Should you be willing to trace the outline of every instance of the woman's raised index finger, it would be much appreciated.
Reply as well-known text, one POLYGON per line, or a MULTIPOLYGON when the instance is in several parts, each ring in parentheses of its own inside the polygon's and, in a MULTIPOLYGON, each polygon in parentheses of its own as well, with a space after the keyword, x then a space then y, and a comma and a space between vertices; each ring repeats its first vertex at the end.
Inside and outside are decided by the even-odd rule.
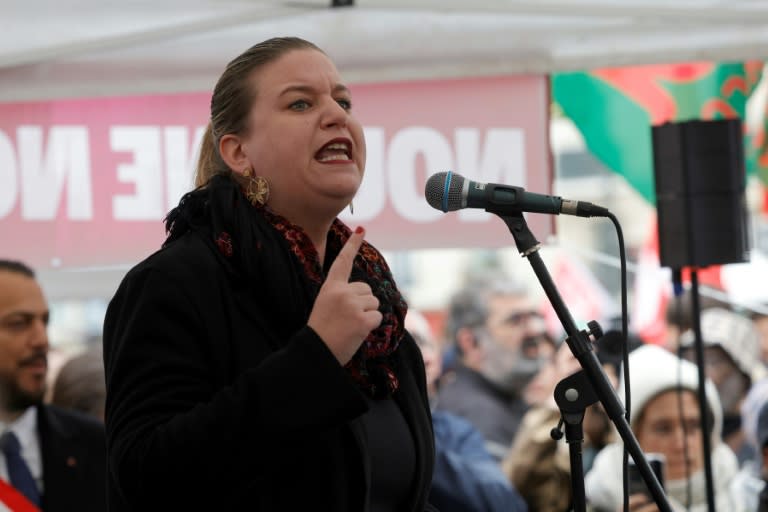
POLYGON ((363 242, 365 234, 365 230, 361 227, 357 227, 344 245, 329 269, 327 279, 343 280, 344 282, 348 282, 352 269, 354 260, 363 242))

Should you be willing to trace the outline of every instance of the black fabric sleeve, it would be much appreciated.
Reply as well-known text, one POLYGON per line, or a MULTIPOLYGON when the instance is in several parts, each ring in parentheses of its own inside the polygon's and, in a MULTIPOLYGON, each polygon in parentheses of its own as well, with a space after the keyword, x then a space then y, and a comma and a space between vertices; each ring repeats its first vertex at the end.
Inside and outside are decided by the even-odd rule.
MULTIPOLYGON (((292 436, 337 427, 367 411, 366 402, 345 371, 319 337, 308 327, 303 328, 281 349, 273 352, 224 387, 214 378, 212 370, 228 340, 205 306, 198 289, 186 282, 151 267, 132 271, 121 285, 108 309, 104 330, 105 364, 108 395, 106 409, 109 473, 123 496, 149 496, 191 491, 197 486, 229 488, 245 474, 267 473, 277 457, 285 453, 273 448, 289 442, 292 436)), ((254 331, 252 343, 264 343, 254 331)))
POLYGON ((428 396, 426 373, 421 351, 410 333, 406 331, 398 350, 401 354, 404 365, 400 370, 411 373, 411 378, 416 387, 414 391, 418 392, 418 397, 414 397, 420 407, 424 421, 421 425, 424 429, 423 433, 417 434, 416 442, 421 444, 421 462, 424 482, 420 482, 421 486, 419 491, 421 495, 419 499, 424 503, 423 512, 438 512, 437 508, 432 504, 428 500, 435 462, 435 448, 431 412, 428 396))

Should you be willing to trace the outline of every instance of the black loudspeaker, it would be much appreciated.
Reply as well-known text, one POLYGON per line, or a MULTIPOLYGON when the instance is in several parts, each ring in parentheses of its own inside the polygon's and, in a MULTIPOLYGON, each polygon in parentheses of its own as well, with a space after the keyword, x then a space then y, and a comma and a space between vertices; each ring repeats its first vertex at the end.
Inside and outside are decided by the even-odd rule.
POLYGON ((691 121, 663 124, 652 128, 655 185, 661 265, 675 269, 691 266, 698 267, 748 261, 750 245, 745 194, 746 181, 741 120, 691 121))

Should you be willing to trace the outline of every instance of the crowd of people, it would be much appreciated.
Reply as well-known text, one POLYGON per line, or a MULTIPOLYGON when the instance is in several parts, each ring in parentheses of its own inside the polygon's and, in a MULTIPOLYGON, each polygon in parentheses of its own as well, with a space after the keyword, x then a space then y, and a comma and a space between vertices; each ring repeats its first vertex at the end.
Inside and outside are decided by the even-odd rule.
MULTIPOLYGON (((626 341, 619 331, 608 331, 593 346, 619 397, 624 399, 621 345, 629 350, 631 405, 630 425, 644 453, 663 461, 662 482, 672 510, 708 511, 704 459, 712 465, 715 510, 755 511, 768 497, 764 459, 768 446, 768 382, 763 352, 768 342, 754 322, 762 316, 750 315, 722 303, 705 302, 700 317, 706 376, 706 415, 702 420, 698 399, 698 369, 695 362, 692 310, 687 311, 684 319, 674 312, 681 302, 671 302, 669 319, 677 320, 665 345, 647 344, 632 334, 626 341), (703 453, 703 432, 709 433, 709 453, 703 453)), ((444 409, 467 420, 484 436, 487 453, 500 455, 499 464, 516 493, 522 497, 528 510, 556 512, 572 510, 571 470, 567 444, 551 435, 563 415, 553 397, 556 383, 581 369, 567 344, 552 340, 526 294, 510 283, 481 285, 470 279, 466 289, 459 291, 448 306, 443 344, 449 366, 438 379, 434 411, 444 409), (515 432, 505 440, 498 432, 515 432)), ((584 417, 583 469, 588 511, 611 512, 623 509, 622 467, 624 447, 600 403, 587 407, 584 417)), ((647 492, 629 496, 630 510, 640 512, 658 510, 647 492)), ((517 510, 511 505, 491 509, 476 499, 473 510, 517 510)))
MULTIPOLYGON (((33 269, 19 261, 0 259, 0 501, 12 510, 79 511, 256 510, 565 512, 573 507, 571 468, 566 443, 551 434, 563 417, 553 396, 556 383, 580 369, 567 344, 549 332, 531 292, 512 277, 470 277, 441 313, 443 329, 436 329, 425 313, 409 308, 380 252, 365 240, 365 229, 347 227, 337 216, 352 203, 365 171, 365 142, 361 124, 354 118, 351 95, 329 57, 313 43, 292 37, 271 39, 253 46, 228 64, 212 93, 210 118, 196 172, 196 185, 166 217, 166 243, 128 272, 110 303, 105 320, 103 346, 71 359, 53 376, 48 373, 48 306, 33 269)), ((716 511, 768 510, 768 392, 766 319, 719 304, 706 306, 700 316, 707 380, 702 418, 689 309, 670 309, 670 335, 665 346, 649 345, 611 330, 595 341, 594 350, 621 398, 624 394, 622 347, 630 349, 631 426, 643 451, 663 460, 662 482, 673 510, 708 510, 704 463, 712 464, 716 511), (703 453, 702 436, 709 435, 711 452, 703 453)), ((599 402, 585 409, 583 474, 589 510, 611 512, 622 510, 622 443, 599 402)), ((657 510, 644 492, 629 497, 632 512, 657 510)))

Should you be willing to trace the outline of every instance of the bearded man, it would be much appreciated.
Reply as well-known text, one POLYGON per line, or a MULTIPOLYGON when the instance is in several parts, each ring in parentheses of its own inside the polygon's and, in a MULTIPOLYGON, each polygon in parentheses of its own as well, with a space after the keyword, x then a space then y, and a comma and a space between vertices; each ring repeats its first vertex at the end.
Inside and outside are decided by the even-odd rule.
POLYGON ((484 435, 487 450, 499 461, 509 450, 527 406, 522 394, 525 387, 554 351, 554 344, 547 335, 543 318, 533 306, 530 296, 525 287, 511 280, 500 278, 493 281, 472 283, 456 294, 450 302, 447 318, 448 335, 453 338, 453 348, 458 358, 455 368, 443 378, 436 402, 436 409, 453 413, 470 421, 484 435))
POLYGON ((104 428, 101 423, 83 415, 43 404, 48 368, 47 357, 49 349, 47 330, 49 315, 48 306, 32 269, 20 262, 0 259, 0 510, 4 505, 13 510, 42 510, 47 512, 84 511, 102 511, 106 509, 106 461, 104 428))

